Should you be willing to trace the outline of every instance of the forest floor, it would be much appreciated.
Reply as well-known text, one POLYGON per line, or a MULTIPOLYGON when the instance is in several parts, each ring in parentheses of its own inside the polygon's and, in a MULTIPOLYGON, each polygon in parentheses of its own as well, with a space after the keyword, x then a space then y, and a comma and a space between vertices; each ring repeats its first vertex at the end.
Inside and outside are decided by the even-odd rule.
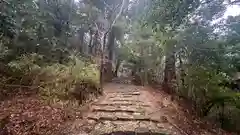
POLYGON ((68 133, 68 134, 79 135, 133 135, 137 134, 142 135, 232 135, 218 128, 214 128, 211 124, 207 123, 200 120, 192 114, 190 112, 182 102, 172 99, 170 95, 161 90, 157 90, 149 87, 138 86, 129 84, 117 83, 109 83, 104 88, 104 95, 94 102, 89 105, 89 110, 84 113, 83 119, 75 121, 68 133))

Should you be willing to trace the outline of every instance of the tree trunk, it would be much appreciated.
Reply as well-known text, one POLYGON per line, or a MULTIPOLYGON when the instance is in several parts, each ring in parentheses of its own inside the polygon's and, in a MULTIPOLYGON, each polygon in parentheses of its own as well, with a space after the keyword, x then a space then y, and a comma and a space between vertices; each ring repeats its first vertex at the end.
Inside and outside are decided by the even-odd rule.
POLYGON ((96 33, 94 35, 92 46, 92 53, 93 55, 97 55, 97 52, 99 48, 97 48, 98 46, 98 35, 99 37, 98 32, 97 30, 96 33))
POLYGON ((145 86, 149 84, 148 79, 148 71, 147 67, 144 67, 143 72, 144 72, 143 75, 143 86, 145 86))
POLYGON ((185 76, 185 73, 183 65, 183 61, 182 60, 181 55, 179 55, 179 59, 180 69, 180 76, 181 84, 184 88, 185 84, 185 78, 184 80, 185 76))
POLYGON ((164 80, 163 85, 165 89, 166 90, 168 91, 166 92, 172 93, 174 90, 173 84, 176 79, 175 63, 175 53, 173 52, 168 54, 167 54, 165 62, 164 76, 164 80))
POLYGON ((225 112, 225 104, 223 101, 221 104, 221 110, 219 118, 220 116, 219 120, 220 118, 221 128, 224 128, 226 124, 225 123, 225 114, 224 116, 225 112))
POLYGON ((109 60, 111 60, 112 61, 114 56, 115 46, 114 42, 115 38, 115 36, 113 30, 111 30, 108 37, 108 43, 107 48, 108 46, 109 56, 108 54, 109 60))
POLYGON ((118 76, 118 72, 121 64, 121 60, 117 60, 116 68, 114 74, 115 78, 116 77, 118 76))
POLYGON ((80 44, 77 46, 77 50, 80 52, 83 52, 84 50, 83 51, 84 47, 83 48, 84 44, 83 46, 84 42, 84 29, 82 28, 78 31, 80 44))
POLYGON ((103 66, 105 70, 103 73, 105 75, 105 79, 103 80, 108 81, 112 80, 113 76, 114 78, 113 66, 114 50, 115 52, 114 42, 115 38, 114 35, 114 31, 113 33, 112 28, 109 33, 105 33, 104 36, 104 40, 103 49, 104 51, 106 46, 107 47, 107 51, 108 53, 107 57, 108 59, 103 65, 103 66), (107 39, 108 37, 108 41, 107 39))
POLYGON ((93 33, 91 29, 89 35, 90 35, 89 46, 88 44, 89 50, 89 52, 92 56, 93 52, 93 43, 92 45, 93 41, 93 33))

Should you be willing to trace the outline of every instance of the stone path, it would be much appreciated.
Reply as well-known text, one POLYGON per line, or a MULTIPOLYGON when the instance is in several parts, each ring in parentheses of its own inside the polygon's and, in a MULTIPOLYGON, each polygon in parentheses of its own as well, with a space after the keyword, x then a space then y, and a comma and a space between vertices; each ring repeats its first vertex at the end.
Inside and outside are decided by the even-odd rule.
POLYGON ((156 90, 149 87, 145 87, 132 85, 127 79, 123 82, 118 80, 113 81, 116 83, 111 83, 104 86, 104 95, 88 106, 82 118, 79 119, 74 122, 69 130, 67 128, 67 135, 233 135, 222 130, 217 128, 213 128, 209 123, 203 122, 189 112, 186 106, 178 101, 173 101, 172 96, 167 94, 160 90, 156 90))
POLYGON ((160 115, 154 116, 152 115, 156 109, 150 101, 145 97, 149 94, 145 92, 141 86, 137 86, 124 84, 120 84, 114 83, 116 84, 110 84, 105 87, 105 97, 96 103, 92 104, 90 113, 88 113, 87 118, 87 126, 82 130, 86 130, 81 134, 86 133, 90 135, 94 135, 109 134, 114 133, 114 135, 128 135, 138 133, 145 134, 168 135, 166 134, 176 135, 180 134, 179 131, 172 126, 164 115, 160 115))

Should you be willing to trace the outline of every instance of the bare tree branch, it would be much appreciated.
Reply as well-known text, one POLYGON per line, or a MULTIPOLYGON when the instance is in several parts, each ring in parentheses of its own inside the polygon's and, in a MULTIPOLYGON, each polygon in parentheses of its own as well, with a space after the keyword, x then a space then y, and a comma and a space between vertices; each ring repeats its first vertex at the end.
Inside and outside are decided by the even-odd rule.
POLYGON ((126 0, 123 0, 122 3, 120 10, 113 22, 111 26, 112 29, 112 27, 116 22, 116 21, 120 16, 123 11, 123 10, 126 0))

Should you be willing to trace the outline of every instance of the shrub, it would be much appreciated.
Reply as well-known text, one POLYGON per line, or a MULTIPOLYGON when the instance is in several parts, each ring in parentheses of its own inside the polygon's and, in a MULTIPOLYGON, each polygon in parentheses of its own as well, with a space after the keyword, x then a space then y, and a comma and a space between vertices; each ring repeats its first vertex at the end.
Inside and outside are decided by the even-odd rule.
POLYGON ((43 99, 50 101, 66 101, 70 100, 74 98, 78 100, 80 104, 90 98, 89 95, 96 95, 101 94, 100 88, 99 77, 99 72, 97 68, 96 64, 86 61, 82 61, 80 57, 75 56, 70 58, 70 60, 66 65, 57 63, 53 64, 43 64, 43 57, 39 55, 35 54, 31 54, 29 55, 22 55, 19 59, 8 64, 11 69, 15 75, 20 81, 14 82, 21 85, 28 86, 38 89, 40 94, 43 99))
POLYGON ((239 93, 233 91, 225 87, 218 85, 222 82, 227 79, 228 79, 226 75, 218 72, 216 72, 212 69, 205 67, 197 66, 199 67, 190 66, 187 70, 186 75, 184 79, 184 85, 180 91, 180 94, 186 98, 187 98, 194 102, 195 106, 195 108, 199 111, 202 116, 206 116, 207 117, 215 122, 218 122, 221 126, 223 128, 234 131, 240 131, 239 127, 240 121, 239 122, 240 116, 240 97, 239 93))

